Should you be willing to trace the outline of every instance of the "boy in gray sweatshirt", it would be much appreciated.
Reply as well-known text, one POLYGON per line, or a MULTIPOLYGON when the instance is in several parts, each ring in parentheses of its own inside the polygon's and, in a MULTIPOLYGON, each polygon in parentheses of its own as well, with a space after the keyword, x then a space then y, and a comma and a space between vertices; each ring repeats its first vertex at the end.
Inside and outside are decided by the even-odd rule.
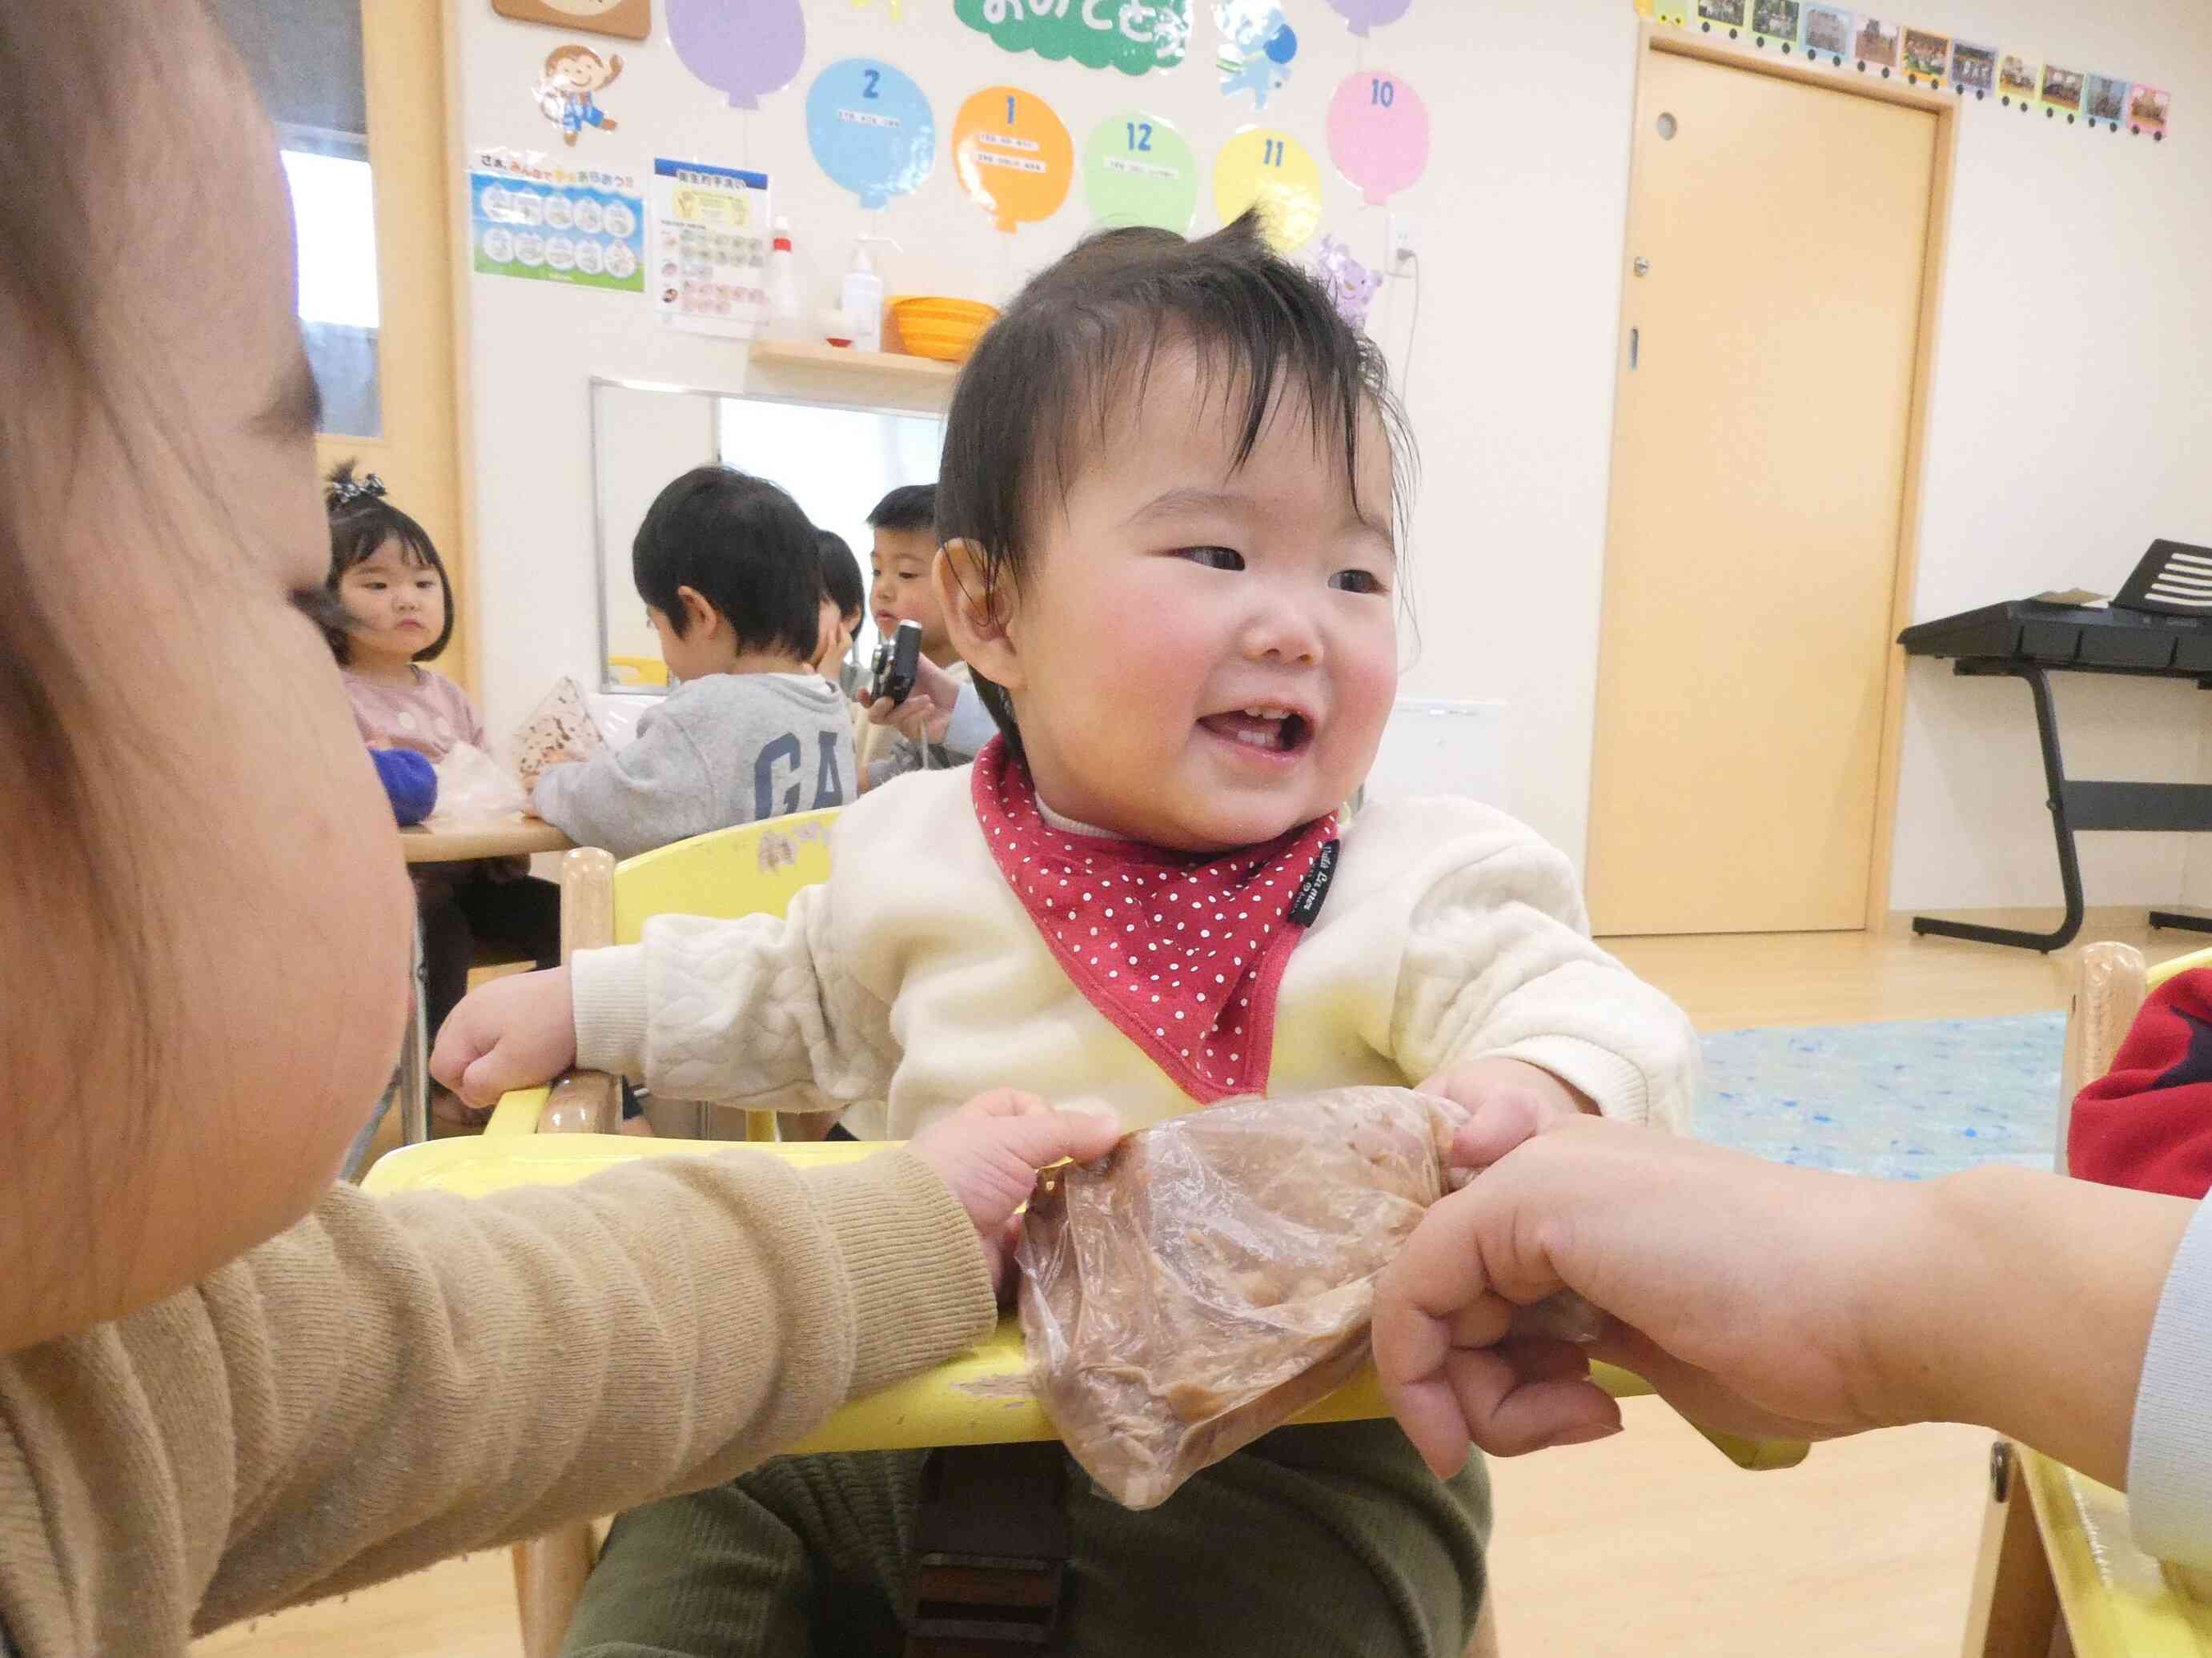
POLYGON ((855 796, 856 764, 849 712, 839 687, 813 671, 823 580, 815 529, 788 495, 773 483, 722 466, 701 466, 664 488, 646 515, 633 544, 634 580, 660 642, 673 689, 623 750, 544 769, 533 789, 535 811, 579 845, 605 847, 620 859, 720 828, 845 804, 855 796))

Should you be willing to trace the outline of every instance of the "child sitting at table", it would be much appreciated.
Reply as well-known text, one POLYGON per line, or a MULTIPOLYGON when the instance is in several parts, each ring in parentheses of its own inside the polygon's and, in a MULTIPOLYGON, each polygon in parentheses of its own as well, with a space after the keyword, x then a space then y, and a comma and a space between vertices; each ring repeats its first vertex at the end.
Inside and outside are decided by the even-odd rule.
MULTIPOLYGON (((1467 799, 1387 800, 1340 827, 1334 814, 1373 762, 1397 684, 1407 439, 1379 351, 1341 321, 1318 282, 1270 251, 1250 215, 1203 240, 1134 228, 1097 235, 1031 282, 981 342, 958 383, 946 429, 933 593, 1001 728, 970 769, 912 776, 856 804, 838 823, 829 883, 799 893, 786 918, 653 920, 639 946, 579 953, 570 971, 488 985, 447 1025, 433 1070, 476 1099, 542 1080, 574 1059, 689 1096, 741 1102, 811 1083, 862 1138, 905 1138, 982 1084, 1018 1085, 1137 1129, 1229 1097, 1373 1084, 1419 1086, 1475 1109, 1513 1100, 1543 1119, 1581 1110, 1679 1128, 1691 1112, 1698 1045, 1681 1012, 1593 944, 1569 861, 1504 815, 1467 799)), ((1079 1571, 1059 1638, 1066 1653, 1462 1653, 1483 1603, 1489 1501, 1479 1465, 1440 1486, 1389 1423, 1285 1428, 1195 1477, 1163 1508, 1132 1515, 1068 1478, 1063 1500, 1079 1571)), ((617 1521, 568 1637, 570 1655, 895 1649, 921 1497, 919 1455, 788 1457, 730 1486, 636 1510, 617 1521)))
POLYGON ((659 640, 673 688, 622 749, 546 768, 534 782, 533 809, 580 845, 604 847, 622 859, 706 832, 787 814, 842 805, 855 794, 853 735, 841 690, 814 671, 824 587, 817 531, 789 495, 775 484, 723 466, 696 467, 665 488, 648 510, 633 542, 633 580, 659 640))
POLYGON ((815 670, 849 696, 857 679, 857 670, 851 659, 852 647, 866 609, 865 587, 856 559, 848 542, 834 531, 824 529, 817 531, 823 586, 821 610, 821 637, 814 663, 815 670))
MULTIPOLYGON (((451 640, 456 620, 451 581, 436 548, 418 521, 390 502, 384 483, 375 474, 357 477, 349 461, 331 472, 325 494, 331 552, 325 585, 343 606, 343 622, 323 629, 343 672, 357 726, 372 748, 413 751, 434 767, 461 743, 489 750, 482 716, 459 685, 420 665, 437 659, 451 640)), ((415 866, 412 870, 423 940, 425 1029, 432 1039, 466 990, 468 973, 480 945, 491 944, 547 968, 559 962, 559 895, 554 884, 529 877, 526 859, 501 859, 415 866)), ((443 1122, 465 1126, 483 1120, 441 1087, 432 1093, 431 1111, 443 1122)))
POLYGON ((870 788, 915 770, 963 765, 971 761, 993 732, 988 716, 972 688, 969 669, 953 647, 930 574, 937 552, 937 485, 919 484, 897 487, 885 495, 868 517, 873 535, 872 596, 879 636, 889 641, 902 621, 914 621, 923 628, 921 664, 910 708, 864 709, 857 722, 863 788, 870 788))

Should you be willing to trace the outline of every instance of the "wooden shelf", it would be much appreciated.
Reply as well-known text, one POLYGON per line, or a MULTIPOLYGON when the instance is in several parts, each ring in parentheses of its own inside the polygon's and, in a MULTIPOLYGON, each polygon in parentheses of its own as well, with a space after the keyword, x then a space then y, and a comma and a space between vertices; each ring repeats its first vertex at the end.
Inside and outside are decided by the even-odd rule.
POLYGON ((949 381, 958 376, 959 365, 910 355, 864 351, 832 346, 817 341, 754 339, 750 351, 753 361, 777 365, 823 369, 861 374, 881 374, 920 380, 949 381))

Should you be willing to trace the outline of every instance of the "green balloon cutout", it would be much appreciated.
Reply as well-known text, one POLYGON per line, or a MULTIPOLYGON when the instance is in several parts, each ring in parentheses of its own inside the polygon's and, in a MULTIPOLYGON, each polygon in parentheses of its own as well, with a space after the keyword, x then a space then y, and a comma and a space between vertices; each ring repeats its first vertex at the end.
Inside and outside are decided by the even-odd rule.
POLYGON ((1109 228, 1141 224, 1188 234, 1194 221, 1200 188, 1196 159, 1188 143, 1171 124, 1140 111, 1127 110, 1103 122, 1087 139, 1082 157, 1085 199, 1094 222, 1109 228))

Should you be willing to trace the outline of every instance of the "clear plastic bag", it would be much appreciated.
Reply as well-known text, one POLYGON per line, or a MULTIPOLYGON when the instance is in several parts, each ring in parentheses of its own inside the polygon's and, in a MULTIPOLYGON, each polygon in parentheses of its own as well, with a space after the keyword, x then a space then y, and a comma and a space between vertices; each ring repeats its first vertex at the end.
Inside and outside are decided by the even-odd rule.
POLYGON ((1446 1187, 1446 1154, 1463 1114, 1449 1103, 1398 1089, 1362 1086, 1296 1097, 1230 1102, 1128 1136, 1102 1160, 1048 1170, 1030 1207, 1018 1250, 1019 1303, 1033 1388, 1073 1455, 1106 1492, 1133 1509, 1157 1506, 1192 1474, 1272 1430, 1347 1382, 1367 1362, 1373 1279, 1446 1187))
POLYGON ((438 781, 435 809, 427 823, 431 829, 515 816, 526 811, 528 802, 521 784, 514 774, 483 750, 467 744, 456 744, 435 767, 438 781))
POLYGON ((608 747, 605 738, 586 705, 582 689, 573 678, 564 677, 556 682, 516 732, 514 742, 517 771, 526 785, 534 786, 537 777, 549 765, 589 758, 608 747))

